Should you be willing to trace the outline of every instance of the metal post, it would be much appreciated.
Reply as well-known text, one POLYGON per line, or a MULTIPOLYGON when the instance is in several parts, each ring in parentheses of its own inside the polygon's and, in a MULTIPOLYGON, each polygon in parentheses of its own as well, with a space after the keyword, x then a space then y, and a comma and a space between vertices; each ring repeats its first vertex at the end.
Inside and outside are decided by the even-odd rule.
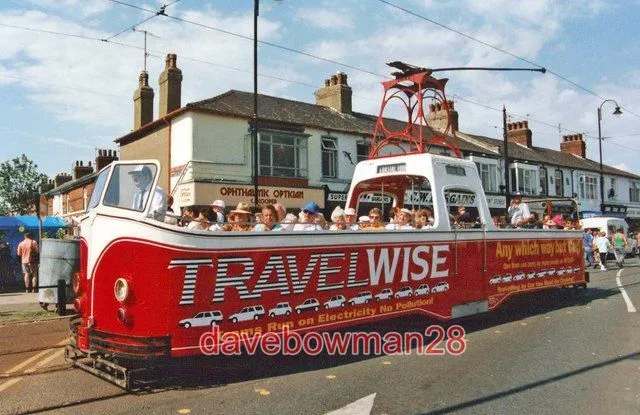
POLYGON ((252 136, 253 152, 253 172, 254 194, 254 204, 257 209, 258 203, 258 194, 259 190, 258 185, 258 177, 259 173, 258 160, 258 85, 258 41, 257 43, 258 29, 259 0, 254 0, 254 40, 253 44, 254 50, 254 100, 253 104, 254 108, 253 115, 252 136))
POLYGON ((503 105, 503 144, 504 166, 505 192, 506 200, 506 207, 510 206, 510 175, 509 166, 508 145, 507 122, 507 115, 506 106, 503 105))
POLYGON ((599 158, 600 180, 600 198, 601 202, 600 207, 601 215, 604 215, 605 210, 604 187, 603 163, 602 150, 601 122, 601 107, 599 107, 597 112, 598 118, 598 128, 599 150, 599 158))
POLYGON ((63 279, 59 279, 57 283, 57 314, 63 317, 66 313, 66 281, 63 279))

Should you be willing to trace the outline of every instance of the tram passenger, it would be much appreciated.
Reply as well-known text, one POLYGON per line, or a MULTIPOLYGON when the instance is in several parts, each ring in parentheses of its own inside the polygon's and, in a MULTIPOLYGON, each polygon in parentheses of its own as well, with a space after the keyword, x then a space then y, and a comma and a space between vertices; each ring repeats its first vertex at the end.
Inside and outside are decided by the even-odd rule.
POLYGON ((295 214, 291 213, 287 213, 284 218, 281 222, 282 230, 285 231, 292 231, 295 225, 298 221, 298 219, 295 214))
POLYGON ((345 222, 349 230, 359 230, 359 226, 356 222, 356 212, 354 208, 346 208, 344 211, 345 218, 345 222))
POLYGON ((175 213, 172 207, 174 200, 173 196, 169 195, 167 197, 167 207, 166 214, 164 218, 164 222, 171 225, 178 225, 178 219, 175 215, 175 213))
POLYGON ((272 205, 267 205, 261 209, 262 219, 261 223, 256 224, 253 228, 254 231, 282 231, 282 226, 277 222, 278 214, 276 208, 272 205))
POLYGON ((393 206, 389 211, 389 224, 391 224, 395 223, 400 210, 400 208, 396 206, 393 206))
POLYGON ((202 230, 206 229, 206 228, 199 218, 200 214, 200 210, 195 206, 188 206, 184 208, 183 215, 184 218, 187 223, 187 229, 193 229, 202 230))
POLYGON ((321 214, 319 206, 313 202, 307 202, 301 209, 299 216, 299 222, 294 226, 293 231, 304 231, 323 230, 321 221, 324 221, 324 217, 320 218, 317 217, 318 214, 321 214))
POLYGON ((501 217, 497 215, 494 215, 492 218, 493 225, 497 228, 502 228, 503 226, 501 219, 501 217))
POLYGON ((224 201, 220 200, 216 200, 212 202, 211 207, 212 211, 215 213, 215 218, 216 219, 211 222, 221 223, 219 224, 225 223, 226 219, 224 212, 225 207, 226 209, 226 205, 224 201))
POLYGON ((236 209, 230 211, 228 219, 228 223, 222 227, 222 231, 246 231, 251 230, 251 213, 249 210, 249 205, 243 202, 239 202, 236 209))
POLYGON ((411 223, 411 219, 413 216, 412 212, 406 208, 401 208, 398 213, 395 223, 391 223, 386 226, 387 229, 394 230, 415 229, 411 223))
POLYGON ((369 227, 371 223, 369 216, 363 215, 358 218, 358 222, 359 230, 367 230, 369 227))
POLYGON ((520 228, 524 225, 530 222, 532 218, 528 205, 522 201, 522 192, 515 192, 512 199, 511 203, 508 209, 508 213, 510 217, 510 221, 512 225, 516 228, 520 228))
POLYGON ((417 229, 429 230, 434 228, 432 220, 433 218, 429 209, 425 208, 417 211, 415 220, 417 229))
POLYGON ((333 211, 331 215, 331 220, 333 223, 329 228, 329 230, 347 230, 347 225, 345 219, 344 211, 339 205, 333 211))
POLYGON ((277 203, 273 205, 277 212, 278 216, 278 222, 283 222, 283 219, 284 221, 286 215, 286 211, 285 207, 281 204, 279 203, 277 203))
POLYGON ((382 222, 382 214, 379 208, 374 207, 369 211, 369 215, 368 216, 371 222, 367 230, 383 230, 386 228, 385 227, 382 222))

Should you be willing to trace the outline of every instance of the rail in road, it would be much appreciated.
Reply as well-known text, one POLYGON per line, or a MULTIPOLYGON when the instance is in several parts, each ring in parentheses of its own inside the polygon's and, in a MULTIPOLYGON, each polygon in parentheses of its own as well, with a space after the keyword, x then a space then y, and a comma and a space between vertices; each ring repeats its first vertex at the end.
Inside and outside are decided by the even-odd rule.
MULTIPOLYGON (((640 268, 634 260, 625 268, 606 272, 594 271, 589 289, 576 291, 566 289, 519 296, 494 313, 454 321, 465 328, 468 348, 464 355, 427 358, 415 355, 369 357, 365 356, 244 356, 200 360, 197 366, 176 364, 149 372, 148 386, 137 393, 129 394, 85 372, 55 367, 62 362, 62 346, 66 338, 66 328, 38 330, 32 328, 10 333, 16 343, 26 338, 31 350, 0 350, 0 394, 0 413, 31 413, 43 411, 66 413, 112 412, 197 413, 308 413, 329 414, 496 412, 519 413, 536 406, 541 412, 572 413, 626 413, 640 407, 640 359, 636 311, 640 303, 640 268), (37 397, 28 392, 38 390, 37 397)), ((433 322, 408 317, 374 325, 362 326, 358 330, 393 331, 420 331, 433 322)))

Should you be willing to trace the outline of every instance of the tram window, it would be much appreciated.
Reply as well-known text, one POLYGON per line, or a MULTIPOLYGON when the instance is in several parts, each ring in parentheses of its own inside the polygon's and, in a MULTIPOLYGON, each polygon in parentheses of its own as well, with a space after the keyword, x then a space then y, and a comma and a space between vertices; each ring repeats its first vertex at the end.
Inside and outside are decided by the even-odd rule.
POLYGON ((475 191, 463 188, 449 188, 444 191, 444 195, 451 226, 460 229, 479 228, 485 223, 484 218, 482 218, 478 209, 478 197, 475 191))
POLYGON ((146 184, 146 189, 151 186, 157 170, 155 166, 151 164, 145 165, 119 165, 115 166, 107 188, 103 203, 105 205, 120 208, 141 211, 146 207, 149 197, 150 192, 146 191, 142 192, 139 186, 146 184), (133 179, 137 172, 146 176, 145 180, 133 179), (141 193, 143 196, 142 200, 137 200, 136 196, 140 197, 141 193))

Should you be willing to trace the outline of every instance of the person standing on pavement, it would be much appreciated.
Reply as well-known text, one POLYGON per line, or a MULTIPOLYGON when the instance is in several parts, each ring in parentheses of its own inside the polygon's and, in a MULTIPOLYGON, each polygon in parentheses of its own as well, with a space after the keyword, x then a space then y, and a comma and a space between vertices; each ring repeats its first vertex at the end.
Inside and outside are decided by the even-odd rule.
POLYGON ((39 249, 37 242, 34 240, 31 232, 25 232, 23 241, 17 246, 17 255, 21 257, 22 269, 24 276, 25 292, 35 292, 37 288, 37 273, 39 249))
POLYGON ((597 237, 594 242, 599 253, 600 261, 600 268, 602 271, 606 271, 607 257, 608 252, 610 247, 611 247, 611 243, 607 237, 605 232, 601 231, 597 237))
POLYGON ((585 254, 586 266, 591 267, 596 266, 595 262, 593 244, 593 240, 594 241, 591 229, 585 229, 584 234, 584 246, 585 254))
POLYGON ((627 238, 622 228, 618 228, 612 238, 612 242, 614 249, 614 253, 616 258, 617 266, 622 269, 624 261, 626 252, 626 248, 628 244, 627 238))

